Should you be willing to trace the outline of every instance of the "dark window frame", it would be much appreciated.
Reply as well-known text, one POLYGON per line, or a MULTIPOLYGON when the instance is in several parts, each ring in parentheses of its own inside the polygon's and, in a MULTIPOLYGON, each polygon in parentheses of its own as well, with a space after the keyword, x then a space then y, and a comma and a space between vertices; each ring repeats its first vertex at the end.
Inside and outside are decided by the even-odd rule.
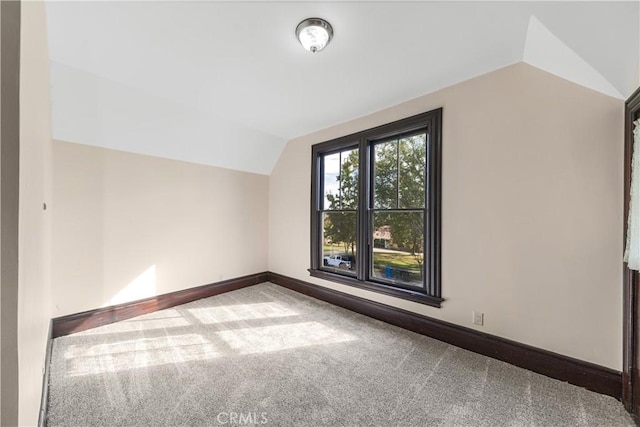
POLYGON ((376 292, 436 307, 440 307, 444 300, 441 296, 441 188, 442 108, 434 110, 360 132, 321 143, 312 145, 311 207, 310 211, 311 235, 310 266, 309 271, 311 276, 376 292), (370 243, 369 232, 372 208, 371 203, 373 199, 371 182, 372 168, 371 148, 375 143, 422 129, 427 132, 427 156, 425 190, 425 215, 424 246, 429 255, 425 257, 424 274, 425 286, 423 290, 400 287, 369 278, 369 265, 370 243), (320 247, 322 228, 320 217, 322 210, 323 186, 322 156, 355 147, 359 150, 359 196, 357 215, 357 232, 356 277, 339 274, 323 268, 320 247))

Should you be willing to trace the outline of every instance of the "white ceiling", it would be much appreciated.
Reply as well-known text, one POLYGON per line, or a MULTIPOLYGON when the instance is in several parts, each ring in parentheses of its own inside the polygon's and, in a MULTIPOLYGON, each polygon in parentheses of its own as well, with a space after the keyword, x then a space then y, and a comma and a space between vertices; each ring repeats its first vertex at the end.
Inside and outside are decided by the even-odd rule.
POLYGON ((106 2, 47 2, 49 45, 51 64, 54 138, 81 143, 265 174, 269 174, 287 140, 403 102, 521 60, 608 95, 626 99, 639 85, 639 2, 204 2, 106 2), (335 38, 323 52, 312 54, 302 49, 294 35, 295 26, 306 17, 321 16, 334 26, 335 38))

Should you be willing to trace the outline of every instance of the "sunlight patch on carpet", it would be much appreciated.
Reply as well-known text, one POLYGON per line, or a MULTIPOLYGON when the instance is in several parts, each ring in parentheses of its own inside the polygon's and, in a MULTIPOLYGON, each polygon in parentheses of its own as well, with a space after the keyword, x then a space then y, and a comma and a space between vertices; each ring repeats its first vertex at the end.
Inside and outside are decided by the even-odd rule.
POLYGON ((87 346, 79 345, 70 345, 65 353, 67 376, 93 375, 169 364, 212 359, 221 356, 222 352, 206 339, 198 334, 185 334, 187 335, 168 336, 122 341, 112 343, 87 346))
POLYGON ((269 326, 222 331, 215 333, 221 338, 232 348, 242 354, 266 353, 318 345, 326 345, 358 340, 354 336, 329 327, 317 322, 305 322, 299 323, 269 326))
POLYGON ((277 318, 282 317, 295 316, 299 313, 275 302, 267 302, 265 303, 258 303, 231 305, 220 306, 216 307, 194 308, 188 309, 189 312, 204 324, 211 324, 245 320, 256 319, 277 318))

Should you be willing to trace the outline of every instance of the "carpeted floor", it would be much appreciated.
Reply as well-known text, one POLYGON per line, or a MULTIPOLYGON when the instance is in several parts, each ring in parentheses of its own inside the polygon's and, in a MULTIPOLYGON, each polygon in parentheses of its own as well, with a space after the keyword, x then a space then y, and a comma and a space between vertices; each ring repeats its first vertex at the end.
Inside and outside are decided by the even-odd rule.
POLYGON ((265 283, 54 340, 50 381, 49 426, 210 426, 221 425, 314 426, 633 426, 632 421, 619 401, 374 320, 269 283, 265 283))

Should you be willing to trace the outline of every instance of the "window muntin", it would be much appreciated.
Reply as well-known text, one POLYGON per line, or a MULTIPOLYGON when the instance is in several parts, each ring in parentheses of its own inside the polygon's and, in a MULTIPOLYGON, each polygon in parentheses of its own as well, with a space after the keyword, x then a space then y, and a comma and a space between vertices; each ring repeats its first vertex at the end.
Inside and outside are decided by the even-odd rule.
POLYGON ((311 261, 310 273, 315 276, 439 307, 443 300, 440 296, 440 157, 442 109, 433 111, 342 138, 314 145, 312 170, 311 261))
POLYGON ((328 154, 322 156, 323 190, 323 206, 324 210, 338 210, 357 209, 359 200, 358 191, 359 168, 358 159, 358 148, 351 148, 339 152, 328 154))

